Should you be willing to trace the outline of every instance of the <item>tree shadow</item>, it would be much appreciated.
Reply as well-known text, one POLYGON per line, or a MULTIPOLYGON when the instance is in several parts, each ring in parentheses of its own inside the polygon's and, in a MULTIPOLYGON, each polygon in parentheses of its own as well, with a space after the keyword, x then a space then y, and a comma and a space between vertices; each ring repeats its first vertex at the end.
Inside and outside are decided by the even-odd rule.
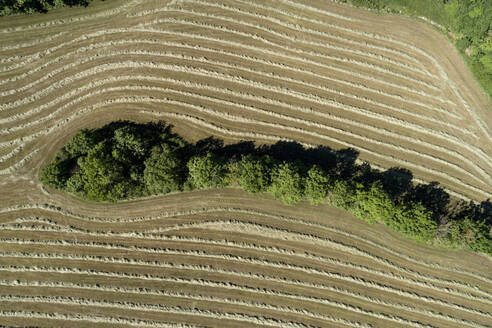
POLYGON ((411 171, 405 168, 398 167, 394 167, 384 171, 381 175, 381 181, 383 185, 384 190, 391 196, 394 201, 399 202, 405 198, 414 188, 412 180, 413 180, 413 175, 411 171))

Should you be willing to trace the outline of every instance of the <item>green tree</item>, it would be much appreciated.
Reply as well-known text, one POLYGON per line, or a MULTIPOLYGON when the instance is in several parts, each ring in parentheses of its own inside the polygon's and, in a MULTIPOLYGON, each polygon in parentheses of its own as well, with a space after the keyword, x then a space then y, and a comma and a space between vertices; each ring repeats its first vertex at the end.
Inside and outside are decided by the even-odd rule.
POLYGON ((394 214, 395 205, 389 196, 385 191, 380 181, 375 181, 368 189, 362 188, 357 188, 355 195, 355 205, 352 211, 355 217, 373 223, 377 221, 382 222, 388 222, 394 214))
POLYGON ((215 188, 224 187, 226 184, 227 167, 223 159, 208 152, 205 156, 197 156, 193 157, 188 161, 187 165, 189 172, 189 178, 191 183, 194 187, 199 189, 208 188, 215 188))
POLYGON ((333 183, 332 187, 328 194, 328 203, 332 206, 343 209, 347 210, 351 210, 355 207, 356 194, 356 190, 363 187, 362 185, 358 185, 350 181, 341 180, 337 179, 333 183))
MULTIPOLYGON (((88 199, 97 201, 114 200, 112 190, 114 186, 124 180, 123 171, 123 167, 112 158, 110 154, 110 146, 105 142, 100 142, 88 153, 86 157, 80 157, 78 163, 80 167, 80 171, 83 176, 81 178, 84 183, 83 191, 88 199)), ((123 194, 120 190, 117 194, 123 194)))
POLYGON ((69 169, 70 171, 69 161, 65 160, 66 161, 55 161, 47 165, 41 172, 41 176, 40 178, 41 182, 54 188, 62 189, 65 188, 67 180, 69 179, 69 169))
POLYGON ((68 154, 72 157, 76 157, 87 154, 96 144, 95 138, 94 137, 90 130, 86 129, 82 129, 77 132, 68 143, 64 147, 68 154))
POLYGON ((330 188, 330 180, 327 174, 319 166, 315 165, 308 171, 305 186, 305 195, 308 200, 313 204, 318 204, 325 199, 327 195, 330 188))
POLYGON ((184 179, 183 164, 180 158, 171 149, 168 144, 162 144, 152 149, 151 156, 145 161, 144 178, 145 184, 148 190, 152 194, 163 194, 175 191, 180 190, 184 179))
POLYGON ((435 237, 437 230, 437 225, 433 217, 433 212, 426 209, 421 203, 415 202, 406 202, 395 207, 394 215, 385 223, 390 227, 399 232, 418 241, 427 241, 432 239, 435 237))
POLYGON ((283 162, 282 164, 278 165, 273 169, 272 176, 272 183, 269 190, 276 199, 281 199, 286 205, 292 205, 298 202, 302 199, 304 191, 304 182, 299 165, 287 162, 283 162))
POLYGON ((128 125, 117 129, 114 131, 112 156, 117 160, 123 163, 127 163, 128 164, 140 162, 142 158, 146 155, 147 151, 147 147, 148 140, 142 135, 137 127, 132 125, 128 125))
POLYGON ((252 155, 247 155, 242 157, 237 166, 237 180, 242 189, 250 193, 266 192, 271 183, 271 172, 273 164, 273 160, 268 156, 257 157, 252 155))

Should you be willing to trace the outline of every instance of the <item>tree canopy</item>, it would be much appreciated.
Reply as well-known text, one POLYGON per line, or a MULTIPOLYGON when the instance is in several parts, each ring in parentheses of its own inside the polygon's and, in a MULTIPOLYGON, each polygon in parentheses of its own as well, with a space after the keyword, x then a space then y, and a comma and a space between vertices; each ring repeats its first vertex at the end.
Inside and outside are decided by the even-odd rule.
POLYGON ((451 207, 449 195, 435 183, 413 185, 411 172, 401 168, 392 168, 384 172, 376 171, 367 164, 357 165, 355 159, 356 153, 349 149, 335 152, 321 147, 306 150, 299 144, 282 142, 269 146, 247 147, 242 143, 224 146, 221 140, 207 138, 192 145, 171 131, 171 127, 162 122, 143 124, 122 121, 111 123, 98 129, 82 129, 76 133, 41 172, 40 180, 45 184, 68 192, 91 201, 115 201, 184 190, 237 186, 250 193, 269 192, 272 196, 288 205, 293 205, 305 199, 315 205, 325 203, 351 212, 354 216, 371 224, 383 224, 416 241, 440 243, 452 248, 466 248, 476 251, 492 254, 492 203, 485 201, 480 204, 463 201, 451 207))

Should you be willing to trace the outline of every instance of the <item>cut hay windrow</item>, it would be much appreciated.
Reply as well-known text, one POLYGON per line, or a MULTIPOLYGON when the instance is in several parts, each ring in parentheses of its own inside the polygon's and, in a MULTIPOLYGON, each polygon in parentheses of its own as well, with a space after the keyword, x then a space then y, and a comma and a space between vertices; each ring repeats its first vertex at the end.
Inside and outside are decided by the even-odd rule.
MULTIPOLYGON (((358 278, 348 275, 340 273, 335 273, 322 269, 306 266, 298 265, 277 260, 275 261, 262 258, 244 257, 234 254, 211 254, 205 251, 197 250, 167 249, 165 254, 172 255, 180 255, 221 260, 236 262, 258 266, 265 266, 279 269, 283 269, 317 275, 349 282, 368 286, 379 285, 379 283, 370 280, 358 278)), ((28 259, 59 259, 83 261, 96 262, 112 263, 165 268, 169 268, 175 265, 170 262, 150 261, 131 258, 125 258, 73 254, 51 253, 4 252, 0 252, 1 257, 28 259)), ((455 295, 461 298, 475 301, 487 304, 492 304, 492 299, 468 293, 462 293, 450 290, 449 288, 444 288, 435 286, 432 288, 443 293, 455 295)), ((402 290, 404 292, 409 293, 408 291, 402 290)))
MULTIPOLYGON (((126 293, 131 294, 150 295, 189 298, 203 300, 212 300, 254 307, 258 305, 271 309, 293 311, 292 307, 279 306, 263 303, 247 302, 240 299, 233 299, 231 298, 223 299, 207 296, 202 294, 196 295, 180 292, 174 292, 167 290, 160 290, 145 288, 135 288, 107 285, 94 285, 78 283, 72 283, 56 281, 31 281, 27 282, 16 280, 17 281, 0 280, 0 285, 12 287, 26 287, 33 288, 40 287, 89 290, 100 292, 126 293)), ((289 298, 299 298, 313 302, 316 300, 320 302, 323 298, 311 297, 306 297, 270 290, 264 290, 249 286, 243 286, 228 282, 217 282, 200 279, 191 279, 175 278, 168 281, 183 283, 190 283, 196 285, 204 285, 208 287, 213 287, 244 291, 251 293, 256 293, 279 296, 289 298)), ((420 309, 402 304, 389 302, 378 299, 363 296, 357 293, 352 292, 347 295, 370 302, 385 305, 392 308, 396 308, 414 313, 418 313, 437 318, 446 320, 450 322, 463 324, 478 328, 484 326, 471 321, 461 319, 448 315, 444 315, 433 311, 420 309)), ((324 315, 321 315, 324 320, 349 324, 353 327, 365 327, 363 324, 339 318, 335 318, 324 315)), ((333 291, 347 294, 347 292, 337 288, 333 288, 333 291)), ((315 316, 320 316, 320 314, 315 314, 315 316)))
MULTIPOLYGON (((254 111, 267 113, 276 117, 281 117, 284 119, 291 120, 312 126, 316 126, 325 129, 333 130, 334 128, 322 124, 310 122, 304 120, 292 118, 286 115, 271 113, 273 112, 256 109, 251 106, 246 106, 221 100, 212 99, 213 101, 222 103, 254 111)), ((440 159, 433 156, 426 155, 419 152, 416 152, 407 148, 404 148, 406 152, 414 153, 419 156, 427 157, 430 159, 438 161, 442 164, 454 166, 455 168, 459 169, 457 166, 449 162, 440 160, 440 159)), ((146 90, 169 91, 168 89, 153 87, 145 87, 132 87, 120 88, 120 90, 146 90)), ((485 171, 479 167, 475 165, 475 169, 481 174, 483 178, 490 180, 490 175, 487 175, 485 171)), ((382 135, 391 135, 392 139, 398 137, 398 135, 382 131, 382 135)), ((100 89, 96 93, 105 91, 118 90, 118 88, 110 88, 106 89, 100 89)), ((200 96, 190 93, 184 93, 186 96, 204 98, 204 96, 200 96)), ((475 179, 475 177, 466 171, 462 171, 462 173, 467 174, 473 179, 475 179)), ((323 115, 320 113, 321 116, 332 118, 334 115, 323 115)), ((337 130, 341 133, 346 133, 342 130, 337 130)), ((367 128, 366 126, 359 124, 357 125, 367 128)), ((82 99, 90 97, 88 95, 82 98, 82 99)), ((412 141, 408 137, 407 141, 412 141)), ((179 91, 170 90, 178 93, 179 91)), ((385 145, 390 145, 392 144, 385 143, 385 145)), ((458 154, 459 158, 463 156, 458 154)), ((344 120, 346 124, 348 120, 344 120)), ((435 150, 438 147, 434 146, 435 150)), ((63 107, 57 110, 57 111, 62 109, 63 107)), ((402 148, 398 147, 400 151, 402 148)), ((11 155, 7 157, 13 157, 11 155)))
MULTIPOLYGON (((444 287, 417 279, 409 278, 389 272, 371 269, 367 267, 335 259, 308 253, 303 254, 292 250, 279 249, 229 241, 223 241, 209 240, 179 236, 161 236, 153 234, 137 233, 123 233, 119 234, 106 234, 106 236, 121 236, 137 239, 167 241, 181 241, 189 243, 194 243, 214 245, 272 253, 279 255, 289 255, 331 264, 350 269, 351 272, 360 271, 387 278, 405 282, 411 285, 443 291, 447 291, 452 294, 479 297, 476 293, 485 298, 491 299, 491 294, 476 287, 467 286, 454 281, 448 282, 433 278, 429 279, 435 282, 453 285, 444 287), (469 291, 462 291, 455 288, 465 288, 469 291), (475 293, 470 293, 470 289, 475 293)), ((374 256, 333 241, 304 233, 285 231, 255 224, 235 223, 239 226, 244 225, 244 233, 251 233, 251 226, 255 227, 255 231, 259 236, 263 231, 266 237, 313 244, 342 251, 351 254, 368 258, 402 272, 410 272, 419 278, 429 278, 424 275, 420 276, 412 271, 381 260, 374 256)), ((77 246, 151 253, 168 255, 179 250, 168 248, 164 248, 136 246, 129 246, 120 244, 93 242, 81 242, 69 240, 52 241, 48 240, 32 240, 13 238, 0 238, 1 242, 12 244, 26 245, 77 246)), ((70 232, 70 229, 49 229, 41 227, 24 228, 18 227, 10 227, 2 225, 3 229, 14 231, 47 231, 70 232)), ((72 232, 73 233, 100 236, 105 236, 104 232, 94 233, 72 232)), ((227 226, 222 221, 219 226, 227 226)), ((218 223, 207 223, 207 226, 218 223)), ((222 231, 228 231, 225 227, 222 231)))
MULTIPOLYGON (((106 217, 97 217, 77 214, 63 209, 57 206, 46 204, 28 204, 26 205, 20 205, 8 208, 4 208, 0 209, 0 213, 8 213, 32 209, 38 209, 53 213, 57 213, 80 221, 99 223, 121 223, 128 224, 184 216, 191 216, 200 214, 217 212, 222 213, 232 213, 258 216, 281 221, 289 224, 302 225, 311 228, 324 230, 345 236, 351 239, 354 239, 363 244, 367 244, 375 247, 380 250, 396 256, 406 261, 436 269, 464 274, 487 283, 492 283, 492 279, 466 270, 462 268, 445 266, 420 260, 391 248, 378 242, 365 238, 351 232, 325 224, 317 223, 297 217, 286 216, 254 209, 244 208, 222 207, 201 207, 187 210, 164 212, 150 216, 134 217, 120 217, 116 218, 106 217)), ((389 260, 379 257, 384 263, 389 260)))
MULTIPOLYGON (((101 271, 93 269, 88 270, 73 267, 19 266, 0 266, 0 271, 13 272, 25 272, 48 273, 69 275, 74 274, 83 274, 87 275, 128 279, 134 279, 146 281, 174 282, 232 289, 246 290, 250 292, 256 292, 267 295, 273 295, 283 297, 292 298, 299 301, 308 301, 335 306, 341 308, 347 308, 356 309, 352 312, 357 312, 361 313, 361 308, 348 304, 337 302, 323 298, 282 292, 275 290, 268 290, 264 288, 237 285, 226 280, 226 282, 211 281, 204 279, 193 279, 164 276, 159 276, 146 273, 142 274, 107 271, 101 271)), ((304 281, 297 279, 293 280, 285 277, 276 277, 249 272, 243 272, 235 270, 222 269, 210 266, 179 264, 169 263, 168 268, 175 268, 181 270, 196 270, 205 272, 225 274, 227 277, 234 276, 262 281, 272 281, 278 283, 337 292, 333 287, 328 285, 304 281)), ((360 280, 368 287, 379 289, 383 291, 393 293, 397 295, 430 303, 449 306, 457 310, 473 313, 476 315, 486 315, 486 313, 472 309, 431 297, 419 295, 418 293, 404 291, 397 289, 393 289, 387 286, 360 280)), ((365 310, 362 314, 373 313, 372 311, 365 310)))
MULTIPOLYGON (((451 203, 492 198, 492 136, 488 105, 462 60, 443 36, 427 25, 396 16, 377 15, 338 3, 300 0, 114 0, 110 2, 93 1, 85 8, 60 8, 43 15, 0 17, 0 78, 0 326, 79 327, 247 328, 252 327, 343 328, 485 328, 490 327, 492 299, 491 257, 462 250, 451 251, 429 244, 417 245, 380 225, 369 225, 323 203, 316 208, 304 201, 288 208, 268 194, 250 195, 237 188, 183 191, 113 203, 92 203, 63 193, 39 182, 41 173, 67 139, 83 128, 93 129, 113 121, 128 120, 137 122, 165 120, 183 138, 193 143, 209 136, 223 139, 225 145, 245 141, 256 147, 281 141, 309 148, 324 146, 328 154, 339 155, 339 148, 351 148, 358 154, 353 163, 382 171, 396 166, 411 171, 410 183, 427 183, 436 180, 451 197, 451 203)), ((446 233, 446 217, 439 225, 442 236, 446 233)), ((486 201, 479 211, 487 211, 486 201)))

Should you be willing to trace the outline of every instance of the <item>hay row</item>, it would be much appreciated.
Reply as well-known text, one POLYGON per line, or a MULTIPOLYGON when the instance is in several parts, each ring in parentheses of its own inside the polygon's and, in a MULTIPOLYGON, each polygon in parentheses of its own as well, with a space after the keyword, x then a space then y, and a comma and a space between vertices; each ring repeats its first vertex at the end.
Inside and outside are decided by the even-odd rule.
MULTIPOLYGON (((231 104, 235 107, 240 107, 252 111, 266 113, 275 117, 279 117, 307 125, 325 129, 334 130, 340 133, 354 136, 354 134, 322 124, 299 119, 265 110, 257 109, 251 106, 246 106, 228 101, 213 99, 209 97, 207 99, 224 104, 231 105, 231 104)), ((462 169, 457 165, 440 159, 433 156, 424 154, 410 150, 407 148, 397 146, 393 146, 399 150, 403 150, 441 163, 442 164, 451 166, 474 179, 476 179, 476 177, 467 171, 462 169)), ((126 89, 141 90, 152 90, 167 91, 168 89, 153 87, 138 87, 126 87, 126 89)), ((483 169, 481 169, 478 165, 473 165, 482 176, 487 179, 492 179, 483 169)), ((203 99, 207 97, 201 96, 191 93, 186 93, 188 96, 203 99)), ((101 93, 105 91, 115 90, 115 88, 109 88, 107 89, 100 89, 94 93, 101 93)), ((390 135, 393 139, 396 135, 390 132, 382 133, 383 135, 390 135)), ((323 115, 320 113, 319 115, 331 118, 335 115, 323 115)), ((392 144, 380 143, 391 147, 392 144)), ((179 93, 181 91, 171 90, 172 92, 179 93)), ((411 141, 411 138, 407 137, 407 141, 411 141)), ((64 108, 62 107, 57 110, 58 112, 64 108)), ((345 119, 345 124, 348 121, 354 121, 345 119)), ((30 123, 37 123, 35 120, 30 123)), ((81 99, 89 97, 87 95, 81 99)), ((477 179, 477 181, 482 182, 482 180, 477 179)), ((42 121, 47 120, 44 117, 42 121)), ((376 127, 369 127, 373 129, 376 127)), ((438 147, 435 145, 434 149, 438 147)), ((57 112, 50 114, 53 115, 57 112)), ((377 140, 372 142, 378 142, 377 140)))
POLYGON ((421 260, 409 255, 393 249, 387 245, 360 236, 349 231, 334 227, 327 224, 317 223, 311 221, 296 217, 281 215, 249 208, 225 207, 201 207, 187 210, 162 212, 151 216, 129 217, 120 217, 116 218, 108 217, 101 217, 82 215, 51 204, 26 204, 0 208, 0 213, 10 213, 25 210, 41 210, 53 213, 57 213, 64 216, 87 222, 106 223, 136 223, 161 219, 218 212, 225 213, 234 213, 258 216, 277 220, 287 223, 297 225, 301 225, 319 230, 326 231, 342 235, 361 242, 359 245, 367 244, 409 262, 428 267, 432 269, 448 271, 469 276, 487 283, 492 283, 492 279, 488 277, 467 270, 460 267, 451 267, 421 260))
MULTIPOLYGON (((295 38, 296 42, 299 42, 311 45, 315 47, 345 52, 369 58, 371 58, 414 72, 419 73, 434 79, 438 78, 438 77, 425 70, 412 65, 406 64, 401 61, 397 61, 383 55, 374 53, 367 51, 356 50, 351 48, 338 46, 328 43, 317 42, 305 39, 300 39, 296 36, 276 31, 271 28, 272 24, 268 24, 270 28, 263 25, 255 24, 255 29, 265 30, 274 35, 281 35, 285 38, 295 38)), ((322 32, 316 31, 286 22, 271 16, 264 15, 256 12, 252 12, 242 9, 223 4, 224 3, 219 4, 211 2, 206 2, 198 0, 187 0, 180 3, 180 6, 174 7, 168 7, 169 10, 184 9, 181 5, 187 3, 194 5, 201 5, 209 7, 218 8, 245 16, 252 17, 261 21, 273 23, 284 28, 298 32, 308 33, 324 37, 332 37, 322 32)), ((195 9, 193 10, 189 8, 185 10, 190 10, 195 13, 201 11, 195 9)), ((367 49, 365 45, 362 46, 367 49)))
MULTIPOLYGON (((223 50, 206 47, 199 45, 189 45, 182 42, 170 42, 162 40, 148 39, 136 39, 132 40, 122 40, 99 43, 94 43, 87 47, 83 47, 54 59, 29 71, 6 80, 1 81, 0 84, 17 81, 71 56, 80 53, 85 53, 90 50, 109 46, 113 46, 132 43, 136 44, 140 43, 147 44, 172 46, 216 53, 256 62, 260 62, 267 65, 276 67, 326 80, 329 80, 356 88, 379 94, 400 101, 409 103, 442 113, 443 114, 458 117, 457 115, 448 111, 413 100, 401 96, 396 94, 391 94, 383 90, 375 89, 362 84, 343 80, 309 71, 304 69, 299 69, 289 65, 246 55, 223 50)), ((77 67, 90 60, 83 58, 60 68, 53 70, 48 75, 44 75, 41 79, 25 84, 21 87, 1 92, 0 95, 4 96, 26 90, 45 80, 50 76, 52 76, 68 69, 77 67)), ((390 109, 403 112, 412 115, 411 111, 388 105, 384 105, 364 96, 364 101, 372 101, 373 104, 382 105, 390 109)), ((338 94, 350 97, 361 97, 352 93, 336 90, 338 94)), ((91 56, 92 60, 100 57, 108 54, 108 52, 103 52, 95 56, 91 56)), ((442 99, 442 97, 437 97, 439 101, 455 104, 450 101, 442 99)), ((305 81, 291 79, 296 83, 306 83, 305 81)), ((316 88, 326 88, 326 90, 332 90, 320 85, 316 85, 316 88)), ((436 100, 434 96, 431 100, 436 100)))
POLYGON ((96 315, 72 314, 53 312, 39 312, 15 310, 0 310, 0 317, 13 318, 11 317, 21 318, 55 320, 72 321, 77 322, 81 321, 102 324, 100 323, 117 324, 121 324, 138 327, 163 328, 206 328, 206 326, 178 323, 168 323, 120 317, 111 317, 96 315))
POLYGON ((117 302, 105 300, 98 300, 73 297, 53 296, 35 296, 13 295, 0 295, 0 301, 17 302, 59 304, 65 305, 92 306, 114 308, 125 310, 133 310, 149 312, 154 312, 178 314, 183 314, 186 316, 193 316, 206 317, 221 320, 231 320, 251 323, 266 326, 276 327, 311 328, 318 328, 318 326, 292 321, 285 321, 280 319, 265 317, 257 315, 249 315, 244 313, 224 312, 206 309, 201 309, 197 307, 170 306, 159 304, 147 304, 134 302, 122 301, 117 302))
MULTIPOLYGON (((335 279, 363 285, 367 287, 375 285, 380 287, 379 283, 350 275, 328 271, 323 269, 289 263, 282 261, 274 261, 261 258, 249 257, 245 257, 233 254, 210 254, 205 251, 198 250, 166 249, 166 254, 169 255, 187 256, 220 260, 225 260, 229 262, 235 262, 257 266, 265 266, 279 269, 283 269, 322 276, 332 279, 335 279)), ((0 252, 0 255, 4 257, 38 259, 56 259, 75 260, 95 262, 111 263, 168 268, 173 266, 173 263, 156 261, 149 261, 130 258, 119 258, 107 256, 99 256, 71 254, 49 253, 4 252, 0 252)), ((439 291, 445 294, 450 294, 458 296, 465 299, 488 304, 492 304, 491 299, 467 293, 462 293, 451 290, 452 289, 434 286, 433 290, 439 291)), ((399 288, 398 291, 405 293, 409 293, 399 288)))
MULTIPOLYGON (((216 287, 239 290, 245 290, 251 292, 290 298, 302 302, 309 301, 329 305, 365 315, 375 312, 352 305, 343 303, 320 297, 309 296, 304 293, 301 295, 293 293, 287 293, 271 289, 260 287, 243 286, 232 283, 228 281, 211 281, 206 279, 184 278, 173 277, 168 275, 161 275, 106 271, 101 271, 94 269, 83 269, 71 267, 28 266, 10 265, 0 266, 0 271, 23 273, 33 272, 38 273, 81 274, 95 276, 142 280, 147 281, 174 282, 201 285, 211 287, 216 287)), ((160 262, 162 268, 198 271, 241 278, 253 279, 262 282, 273 282, 283 284, 288 284, 305 288, 311 288, 315 290, 325 290, 338 293, 346 290, 320 283, 309 282, 297 279, 291 279, 284 277, 278 277, 257 273, 218 268, 214 266, 206 265, 180 264, 160 262)), ((397 288, 373 282, 365 281, 358 279, 359 282, 366 285, 363 289, 372 288, 380 290, 404 297, 416 300, 420 302, 425 302, 453 308, 455 310, 464 311, 478 315, 488 315, 479 310, 448 302, 444 300, 428 296, 424 296, 414 292, 403 291, 397 288)), ((357 298, 362 298, 356 296, 359 292, 350 292, 346 295, 357 298)), ((72 256, 72 260, 81 260, 72 256)), ((361 297, 366 300, 365 296, 361 297)), ((115 263, 114 260, 110 263, 115 263)))
MULTIPOLYGON (((16 219, 14 223, 0 225, 1 229, 13 231, 46 231, 70 233, 101 237, 119 237, 134 238, 146 240, 173 241, 214 245, 274 253, 281 255, 290 255, 323 262, 358 270, 385 277, 399 279, 411 284, 415 282, 420 286, 433 288, 433 285, 418 279, 424 279, 435 283, 448 284, 456 288, 464 288, 489 297, 490 293, 478 287, 460 281, 444 279, 430 275, 398 265, 385 258, 359 248, 343 243, 332 238, 322 237, 312 234, 303 233, 293 230, 282 229, 253 222, 247 221, 244 230, 233 230, 247 233, 253 227, 261 228, 265 235, 274 238, 279 238, 279 233, 294 235, 294 238, 283 234, 284 239, 308 242, 325 246, 332 249, 369 259, 384 266, 417 278, 417 280, 407 278, 395 273, 378 270, 337 259, 306 252, 300 253, 290 249, 266 246, 242 242, 237 242, 228 239, 220 240, 207 239, 175 235, 161 235, 165 232, 195 228, 204 228, 204 225, 217 224, 243 224, 242 220, 233 219, 225 220, 220 219, 176 224, 151 231, 116 232, 112 231, 95 231, 58 224, 48 219, 30 218, 16 219), (24 226, 28 222, 42 223, 44 225, 24 226)), ((4 239, 0 239, 7 243, 15 243, 17 239, 4 239)), ((139 249, 134 247, 121 246, 125 249, 139 249)), ((100 245, 96 243, 94 247, 103 247, 106 243, 100 245)), ((71 243, 68 241, 59 241, 63 243, 71 243)), ((53 244, 57 241, 48 241, 53 244)), ((31 240, 26 243, 35 242, 31 240)))
MULTIPOLYGON (((288 255, 321 262, 347 268, 350 272, 361 271, 384 278, 405 282, 410 285, 436 290, 450 294, 478 297, 476 294, 480 294, 490 299, 491 294, 477 287, 473 287, 453 281, 445 281, 433 277, 429 278, 425 275, 420 276, 413 271, 397 266, 386 260, 381 261, 378 257, 342 244, 327 238, 323 238, 309 234, 269 227, 253 223, 235 223, 236 228, 241 228, 245 230, 230 229, 224 228, 220 231, 251 233, 251 225, 259 235, 263 235, 270 238, 309 243, 370 259, 395 269, 401 272, 411 272, 413 276, 427 279, 434 282, 450 285, 453 287, 442 287, 429 282, 405 277, 399 274, 378 270, 328 257, 312 254, 308 252, 300 253, 289 249, 266 247, 253 244, 235 242, 230 240, 224 241, 178 236, 164 236, 146 233, 113 233, 72 231, 66 228, 49 228, 41 226, 29 227, 2 225, 5 230, 16 231, 45 231, 68 232, 85 235, 100 236, 113 236, 135 238, 146 240, 173 241, 230 247, 246 250, 265 252, 281 255, 288 255), (476 293, 464 292, 455 288, 465 288, 476 293)), ((81 242, 70 240, 63 240, 55 241, 12 238, 0 238, 1 242, 12 244, 28 245, 73 246, 79 246, 112 250, 118 250, 142 252, 158 254, 173 254, 179 250, 168 248, 130 246, 108 242, 81 242)), ((207 222, 205 228, 219 223, 223 226, 227 222, 207 222)), ((196 223, 194 227, 201 228, 196 223)))
MULTIPOLYGON (((436 91, 441 91, 438 87, 434 85, 385 68, 380 67, 374 64, 344 57, 328 55, 320 52, 306 50, 270 41, 259 35, 240 31, 232 28, 221 25, 209 23, 206 23, 188 18, 183 18, 179 19, 173 18, 166 18, 162 19, 159 19, 137 26, 141 27, 154 24, 171 23, 194 26, 198 28, 203 28, 215 31, 222 31, 256 40, 268 45, 284 49, 288 51, 304 54, 340 63, 347 63, 355 65, 392 76, 436 91)), ((247 26, 254 27, 255 25, 242 21, 223 16, 218 16, 207 13, 203 13, 190 10, 172 10, 184 14, 193 14, 197 16, 219 20, 223 20, 238 25, 238 23, 247 26)), ((288 36, 284 36, 282 37, 288 40, 288 36)))
MULTIPOLYGON (((101 292, 106 292, 161 296, 176 297, 181 297, 197 299, 197 295, 180 292, 172 292, 168 290, 159 290, 148 288, 133 288, 110 285, 72 283, 58 281, 54 282, 38 281, 0 280, 0 285, 12 287, 27 287, 32 288, 39 287, 60 288, 90 290, 101 292)), ((204 285, 208 287, 213 287, 232 290, 278 296, 288 298, 299 297, 308 302, 316 302, 321 303, 328 299, 312 296, 298 295, 272 290, 266 290, 262 288, 240 285, 229 282, 218 282, 201 279, 190 279, 173 277, 168 281, 197 285, 204 285)), ((435 318, 444 320, 455 323, 463 324, 478 328, 483 326, 474 322, 429 310, 420 309, 402 304, 390 302, 362 295, 358 293, 351 292, 350 296, 361 299, 365 301, 400 309, 414 313, 418 313, 435 318)), ((254 307, 258 304, 273 309, 280 309, 287 308, 289 311, 292 307, 279 306, 265 303, 247 302, 241 299, 235 299, 231 298, 221 299, 201 294, 198 296, 203 300, 212 300, 254 307)), ((324 315, 324 320, 337 323, 349 324, 352 327, 362 327, 367 325, 356 322, 324 315)), ((339 292, 342 290, 333 286, 333 291, 339 292)))

